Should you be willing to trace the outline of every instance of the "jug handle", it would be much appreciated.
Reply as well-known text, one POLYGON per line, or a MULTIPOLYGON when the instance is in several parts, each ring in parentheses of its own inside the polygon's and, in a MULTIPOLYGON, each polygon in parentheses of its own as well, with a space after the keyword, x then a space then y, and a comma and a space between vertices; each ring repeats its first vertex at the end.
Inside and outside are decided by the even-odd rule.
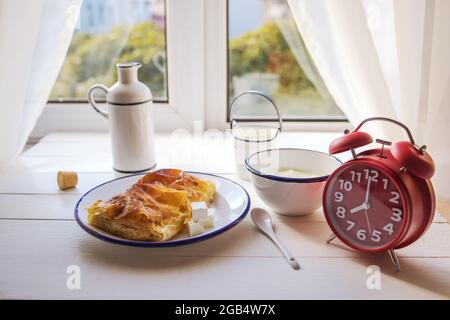
POLYGON ((108 112, 100 108, 95 101, 93 95, 96 89, 97 90, 98 89, 104 92, 106 96, 107 92, 108 94, 109 88, 104 85, 100 84, 96 84, 91 87, 88 92, 88 101, 89 103, 94 109, 96 111, 103 116, 103 117, 108 118, 108 112))

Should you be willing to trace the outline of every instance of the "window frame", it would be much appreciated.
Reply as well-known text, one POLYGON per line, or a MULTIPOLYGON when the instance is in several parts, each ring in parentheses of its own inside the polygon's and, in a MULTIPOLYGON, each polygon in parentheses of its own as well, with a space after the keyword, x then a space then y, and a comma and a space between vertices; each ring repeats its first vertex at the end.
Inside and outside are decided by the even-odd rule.
MULTIPOLYGON (((154 115, 156 132, 170 132, 177 129, 197 130, 214 129, 223 130, 229 128, 228 114, 228 0, 190 0, 186 1, 172 0, 166 0, 166 16, 167 78, 168 102, 158 102, 154 104, 154 115)), ((38 138, 55 131, 103 131, 108 129, 107 121, 94 112, 88 102, 48 102, 31 135, 32 138, 38 138)), ((346 119, 306 118, 301 120, 285 121, 284 129, 288 131, 331 131, 342 130, 350 125, 346 119)))

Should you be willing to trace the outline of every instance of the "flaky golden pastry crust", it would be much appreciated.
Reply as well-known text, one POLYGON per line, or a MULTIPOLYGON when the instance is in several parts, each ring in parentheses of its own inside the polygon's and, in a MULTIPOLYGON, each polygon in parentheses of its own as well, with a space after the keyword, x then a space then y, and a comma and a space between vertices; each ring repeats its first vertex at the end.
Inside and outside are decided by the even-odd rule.
POLYGON ((140 179, 126 191, 106 201, 98 200, 88 209, 88 223, 108 232, 127 239, 149 241, 164 241, 170 239, 183 229, 192 216, 190 202, 201 201, 210 202, 215 195, 215 186, 212 182, 200 179, 176 169, 163 169, 146 175, 140 179))
POLYGON ((178 169, 161 169, 147 174, 137 182, 144 185, 149 184, 156 185, 154 184, 162 185, 179 190, 186 191, 188 196, 189 201, 193 202, 202 201, 208 204, 211 202, 215 194, 216 190, 214 183, 210 181, 198 178, 190 174, 178 169))

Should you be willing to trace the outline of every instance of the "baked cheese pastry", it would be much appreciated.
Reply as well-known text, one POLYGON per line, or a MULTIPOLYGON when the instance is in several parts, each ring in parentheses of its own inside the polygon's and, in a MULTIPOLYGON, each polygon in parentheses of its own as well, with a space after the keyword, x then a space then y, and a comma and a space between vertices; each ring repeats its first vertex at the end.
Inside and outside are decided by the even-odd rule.
POLYGON ((178 169, 161 169, 147 174, 137 182, 141 184, 152 184, 163 185, 178 190, 186 191, 190 202, 200 202, 202 201, 208 204, 213 200, 216 190, 214 183, 210 181, 198 178, 190 174, 178 169))
POLYGON ((106 201, 98 200, 88 209, 88 223, 100 229, 127 239, 146 241, 164 241, 170 239, 182 230, 192 217, 192 211, 191 202, 203 201, 207 203, 211 203, 216 190, 213 182, 201 179, 177 169, 162 169, 155 172, 149 173, 140 179, 126 191, 106 201))
POLYGON ((171 238, 184 228, 185 224, 191 219, 191 207, 186 192, 166 187, 162 185, 145 185, 135 184, 130 189, 123 193, 118 195, 107 201, 97 200, 88 210, 88 223, 100 229, 127 239, 147 241, 164 241, 171 238))

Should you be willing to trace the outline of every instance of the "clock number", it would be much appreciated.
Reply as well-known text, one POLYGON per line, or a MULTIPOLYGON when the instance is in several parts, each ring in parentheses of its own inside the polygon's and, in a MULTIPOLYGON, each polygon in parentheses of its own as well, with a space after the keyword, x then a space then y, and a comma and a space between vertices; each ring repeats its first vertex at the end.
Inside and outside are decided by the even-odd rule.
POLYGON ((389 202, 397 204, 399 204, 399 200, 400 196, 398 192, 394 191, 391 191, 391 196, 392 196, 389 200, 389 202))
POLYGON ((351 180, 354 182, 355 182, 355 178, 356 178, 356 182, 359 183, 361 182, 361 176, 362 176, 361 172, 352 171, 350 172, 351 176, 351 180))
POLYGON ((389 235, 392 235, 394 231, 393 228, 394 227, 392 223, 389 223, 383 227, 383 230, 387 232, 388 232, 389 235))
POLYGON ((335 202, 342 202, 343 200, 343 193, 338 191, 337 192, 336 191, 334 195, 335 197, 335 202))
POLYGON ((377 230, 374 230, 372 233, 372 235, 371 240, 375 242, 380 242, 381 240, 381 232, 377 230))
POLYGON ((388 184, 389 180, 385 178, 383 180, 382 178, 383 184, 383 188, 385 191, 388 187, 388 184))
POLYGON ((364 229, 359 229, 356 234, 358 239, 361 240, 366 240, 367 235, 367 231, 364 229))
POLYGON ((352 229, 356 224, 356 223, 350 220, 347 220, 347 224, 350 225, 345 229, 348 231, 352 229))
POLYGON ((339 180, 340 184, 340 188, 342 191, 342 189, 346 191, 351 191, 352 189, 352 183, 350 181, 346 181, 342 179, 339 180))
POLYGON ((371 170, 371 181, 374 182, 378 182, 379 172, 375 170, 371 170))
POLYGON ((364 169, 365 175, 365 179, 368 180, 370 176, 370 178, 372 182, 378 182, 379 172, 375 170, 364 169))
POLYGON ((340 206, 338 207, 337 208, 336 215, 340 218, 342 219, 345 218, 345 213, 346 211, 344 207, 340 206))
POLYGON ((393 214, 392 212, 391 220, 395 221, 396 222, 400 222, 402 219, 402 210, 398 208, 392 208, 393 214))

